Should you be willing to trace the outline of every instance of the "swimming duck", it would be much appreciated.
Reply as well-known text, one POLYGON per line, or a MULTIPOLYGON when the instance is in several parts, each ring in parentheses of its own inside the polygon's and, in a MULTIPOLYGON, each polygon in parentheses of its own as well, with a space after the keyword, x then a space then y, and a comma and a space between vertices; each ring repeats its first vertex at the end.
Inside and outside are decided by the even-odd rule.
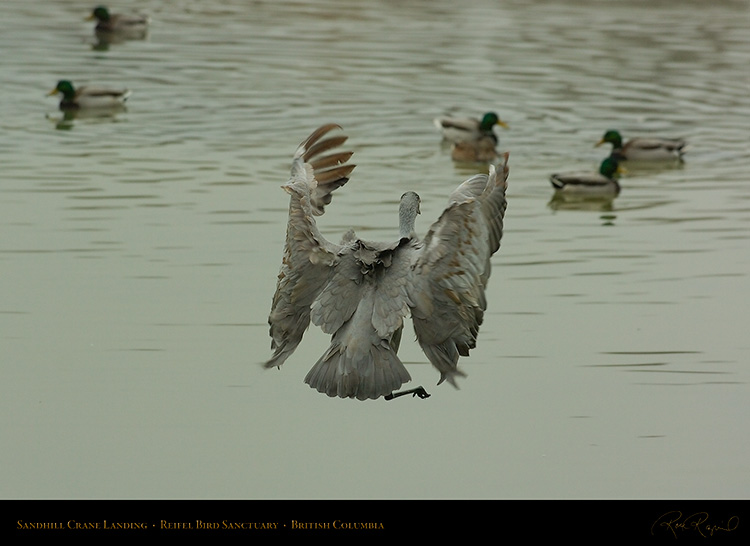
POLYGON ((615 177, 619 173, 623 172, 619 165, 617 159, 610 156, 606 158, 602 161, 598 172, 576 172, 557 174, 551 175, 550 180, 552 184, 558 192, 592 195, 617 195, 620 191, 620 186, 615 177))
POLYGON ((501 120, 495 112, 488 112, 481 119, 471 118, 438 117, 433 120, 436 127, 441 130, 444 139, 450 142, 470 141, 479 139, 486 136, 492 139, 497 144, 497 137, 493 131, 494 126, 498 125, 504 128, 508 127, 507 123, 501 120))
POLYGON ((487 163, 497 161, 500 157, 495 147, 496 143, 495 139, 485 135, 476 140, 459 141, 452 144, 451 151, 451 158, 456 162, 487 163))
POLYGON ((60 103, 60 110, 69 110, 103 108, 111 108, 122 107, 125 102, 131 94, 131 91, 127 89, 114 89, 92 86, 83 86, 76 89, 70 81, 66 80, 60 80, 54 89, 49 92, 47 96, 62 94, 63 97, 60 103))
POLYGON ((619 132, 615 130, 608 130, 596 144, 597 147, 606 143, 612 144, 612 156, 621 161, 626 160, 643 160, 660 161, 681 159, 685 150, 686 142, 680 139, 648 138, 632 138, 623 145, 623 140, 619 132))
POLYGON ((106 6, 97 6, 86 19, 91 20, 98 20, 95 30, 99 32, 144 32, 150 21, 150 17, 142 15, 111 14, 106 6))

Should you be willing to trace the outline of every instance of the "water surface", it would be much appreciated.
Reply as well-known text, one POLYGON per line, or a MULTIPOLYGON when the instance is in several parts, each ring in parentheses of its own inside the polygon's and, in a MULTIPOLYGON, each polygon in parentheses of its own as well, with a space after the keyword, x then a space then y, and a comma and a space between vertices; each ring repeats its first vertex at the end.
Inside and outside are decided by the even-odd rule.
POLYGON ((150 12, 153 24, 147 39, 106 45, 97 42, 80 4, 48 0, 43 11, 19 0, 6 0, 0 7, 3 85, 0 199, 0 268, 4 289, 0 302, 2 438, 0 497, 17 498, 746 498, 750 487, 747 422, 750 187, 747 180, 750 48, 748 2, 574 2, 322 1, 120 2, 117 10, 150 12), (335 239, 352 226, 365 238, 387 240, 395 236, 397 198, 408 188, 422 195, 421 234, 438 217, 452 188, 483 166, 453 164, 430 120, 445 112, 475 115, 495 109, 511 128, 499 131, 502 149, 510 152, 511 174, 505 234, 488 290, 489 307, 476 350, 459 364, 468 375, 458 391, 442 384, 409 334, 400 351, 416 385, 424 385, 431 398, 367 402, 329 399, 302 384, 305 373, 327 346, 326 336, 313 329, 280 372, 259 367, 270 354, 266 320, 283 247, 288 196, 278 187, 286 181, 291 153, 314 127, 335 120, 349 132, 357 170, 320 221, 324 234, 335 239), (629 135, 682 136, 692 145, 682 167, 634 169, 622 179, 623 192, 609 203, 557 203, 547 178, 552 172, 595 168, 605 151, 593 145, 608 127, 629 135), (65 120, 48 92, 59 78, 133 88, 127 110, 112 116, 65 120))

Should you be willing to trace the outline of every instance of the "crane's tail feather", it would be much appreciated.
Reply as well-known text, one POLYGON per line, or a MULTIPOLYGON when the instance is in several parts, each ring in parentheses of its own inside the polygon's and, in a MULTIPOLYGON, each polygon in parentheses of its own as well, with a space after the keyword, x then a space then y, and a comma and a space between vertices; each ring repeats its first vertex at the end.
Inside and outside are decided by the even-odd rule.
POLYGON ((339 344, 333 344, 311 369, 305 378, 305 382, 312 388, 331 397, 354 398, 361 400, 374 399, 391 393, 399 388, 402 384, 411 380, 410 374, 386 340, 379 344, 371 346, 369 351, 363 353, 356 351, 349 351, 346 347, 339 344))

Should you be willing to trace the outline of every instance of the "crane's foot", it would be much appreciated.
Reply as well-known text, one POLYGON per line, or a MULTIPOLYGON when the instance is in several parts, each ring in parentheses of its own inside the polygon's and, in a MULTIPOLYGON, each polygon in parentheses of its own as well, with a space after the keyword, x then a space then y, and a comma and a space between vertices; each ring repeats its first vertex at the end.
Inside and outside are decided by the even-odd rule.
POLYGON ((411 389, 389 394, 384 397, 387 400, 391 400, 395 398, 409 394, 413 396, 417 396, 422 399, 428 398, 431 395, 421 386, 411 389))

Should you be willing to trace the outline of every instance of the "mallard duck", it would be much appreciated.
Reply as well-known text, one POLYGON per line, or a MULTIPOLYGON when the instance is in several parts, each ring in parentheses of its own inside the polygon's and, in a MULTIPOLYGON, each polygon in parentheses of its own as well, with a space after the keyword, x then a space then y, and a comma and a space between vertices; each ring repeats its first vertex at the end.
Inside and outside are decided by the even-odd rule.
POLYGON ((451 147, 451 158, 458 162, 487 163, 496 161, 500 157, 495 147, 496 143, 494 139, 488 136, 484 136, 479 139, 472 141, 461 141, 453 143, 451 147))
POLYGON ((623 140, 619 132, 615 130, 607 130, 604 135, 595 145, 597 147, 607 143, 612 144, 612 156, 621 161, 628 160, 638 161, 642 160, 661 161, 681 159, 686 145, 686 141, 679 139, 649 138, 632 138, 623 145, 623 140))
POLYGON ((488 112, 481 119, 471 118, 438 117, 433 120, 435 125, 442 133, 444 139, 450 142, 472 141, 477 140, 483 137, 490 137, 497 145, 497 137, 494 133, 493 129, 496 124, 504 128, 508 127, 507 123, 501 120, 495 112, 488 112))
POLYGON ((334 151, 347 137, 327 135, 340 127, 329 123, 314 131, 298 148, 292 161, 290 181, 282 187, 290 196, 286 243, 269 319, 273 356, 263 367, 280 367, 298 346, 311 321, 332 336, 330 346, 309 371, 304 383, 327 396, 365 400, 390 395, 411 377, 397 354, 406 317, 411 315, 418 343, 441 377, 456 387, 456 378, 465 375, 457 366, 460 355, 466 357, 474 347, 487 305, 485 292, 490 274, 490 259, 501 245, 508 173, 507 154, 496 170, 492 165, 488 174, 477 174, 467 179, 452 192, 445 209, 422 240, 415 233, 415 222, 420 210, 421 197, 411 190, 404 193, 399 203, 399 235, 387 243, 363 241, 350 230, 338 244, 325 239, 314 221, 331 201, 333 192, 347 183, 355 165, 346 163, 353 153, 334 151))
POLYGON ((47 96, 62 94, 63 97, 59 105, 61 110, 69 110, 103 108, 113 108, 122 107, 125 102, 131 94, 131 91, 127 89, 114 89, 91 86, 83 86, 76 89, 70 81, 66 80, 60 80, 54 89, 49 92, 47 96))
POLYGON ((97 6, 86 19, 91 20, 98 20, 95 30, 99 32, 113 32, 120 33, 141 32, 145 31, 150 21, 150 17, 142 15, 111 14, 106 6, 97 6))
POLYGON ((552 184, 558 192, 592 195, 617 195, 620 191, 620 186, 615 177, 619 173, 623 172, 616 158, 608 157, 602 161, 598 172, 576 172, 557 174, 551 175, 550 180, 552 184))

